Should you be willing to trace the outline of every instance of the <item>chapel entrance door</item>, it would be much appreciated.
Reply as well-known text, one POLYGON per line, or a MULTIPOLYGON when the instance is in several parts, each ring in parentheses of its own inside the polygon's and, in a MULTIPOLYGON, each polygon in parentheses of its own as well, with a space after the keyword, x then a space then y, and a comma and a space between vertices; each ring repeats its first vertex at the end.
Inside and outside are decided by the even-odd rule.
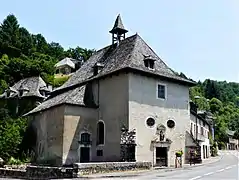
POLYGON ((90 161, 90 147, 80 147, 80 161, 81 163, 85 163, 90 161))
POLYGON ((167 147, 156 147, 156 166, 167 166, 168 163, 167 162, 168 158, 167 160, 168 157, 167 156, 167 147))

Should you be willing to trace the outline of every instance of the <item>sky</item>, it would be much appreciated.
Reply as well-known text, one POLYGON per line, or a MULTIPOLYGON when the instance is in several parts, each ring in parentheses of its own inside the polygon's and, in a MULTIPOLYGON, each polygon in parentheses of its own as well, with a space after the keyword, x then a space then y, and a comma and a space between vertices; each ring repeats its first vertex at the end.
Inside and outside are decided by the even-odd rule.
POLYGON ((129 36, 138 33, 159 56, 169 67, 178 72, 182 72, 194 80, 203 80, 207 78, 223 81, 230 81, 239 82, 239 0, 199 0, 195 1, 189 0, 127 0, 116 1, 104 0, 40 0, 36 1, 28 0, 1 0, 0 22, 9 14, 14 14, 17 18, 20 25, 26 28, 33 34, 40 33, 45 37, 48 42, 58 42, 65 48, 80 46, 84 48, 99 49, 111 43, 111 36, 108 31, 112 28, 117 15, 121 15, 125 28, 130 31, 126 35, 129 36))

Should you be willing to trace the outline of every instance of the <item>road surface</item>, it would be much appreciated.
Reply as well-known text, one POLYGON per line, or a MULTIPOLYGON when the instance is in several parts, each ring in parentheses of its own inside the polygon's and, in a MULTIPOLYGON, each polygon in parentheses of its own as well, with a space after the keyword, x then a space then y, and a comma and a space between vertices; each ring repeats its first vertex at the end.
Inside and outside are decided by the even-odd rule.
POLYGON ((239 174, 238 176, 239 166, 239 158, 238 151, 223 151, 222 154, 222 158, 221 160, 214 163, 209 164, 195 167, 190 167, 186 169, 182 169, 178 170, 165 172, 159 171, 160 172, 155 171, 139 176, 125 178, 127 177, 121 178, 93 178, 96 179, 116 179, 139 180, 144 179, 144 180, 148 179, 153 180, 239 180, 239 174))
MULTIPOLYGON (((222 156, 221 160, 213 163, 195 167, 188 167, 184 169, 176 169, 172 171, 170 170, 158 170, 160 171, 155 170, 150 172, 144 173, 138 176, 133 177, 101 178, 88 178, 86 179, 108 180, 116 179, 127 180, 239 180, 239 155, 238 151, 221 151, 222 156)), ((80 179, 84 179, 86 178, 78 178, 80 179)))

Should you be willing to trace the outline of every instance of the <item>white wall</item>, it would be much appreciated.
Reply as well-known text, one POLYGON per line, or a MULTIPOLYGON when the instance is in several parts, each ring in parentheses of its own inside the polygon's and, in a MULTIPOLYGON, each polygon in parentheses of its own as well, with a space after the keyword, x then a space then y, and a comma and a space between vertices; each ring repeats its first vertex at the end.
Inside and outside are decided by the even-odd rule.
POLYGON ((175 156, 175 152, 182 149, 184 152, 185 146, 185 132, 190 129, 189 105, 189 88, 181 85, 176 84, 158 80, 130 73, 129 76, 129 125, 130 129, 136 128, 136 139, 137 143, 136 152, 136 161, 153 161, 153 150, 151 146, 151 141, 155 134, 157 125, 162 124, 167 127, 167 121, 170 119, 174 120, 176 124, 175 128, 171 129, 167 128, 166 133, 166 137, 173 141, 170 148, 168 156, 169 156, 169 160, 168 165, 174 165, 175 156), (166 100, 156 99, 156 92, 157 83, 161 83, 166 85, 167 89, 167 94, 166 100), (151 128, 146 125, 146 121, 148 117, 152 117, 156 120, 156 124, 151 128))

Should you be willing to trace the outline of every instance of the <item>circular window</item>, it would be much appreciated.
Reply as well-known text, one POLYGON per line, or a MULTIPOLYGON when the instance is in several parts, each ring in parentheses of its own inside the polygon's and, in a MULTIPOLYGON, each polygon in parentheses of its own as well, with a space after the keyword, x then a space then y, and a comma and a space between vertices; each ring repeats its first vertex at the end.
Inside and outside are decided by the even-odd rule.
POLYGON ((167 122, 167 126, 170 128, 174 128, 175 126, 175 122, 172 120, 168 120, 167 122))
POLYGON ((152 118, 148 118, 146 122, 149 127, 151 127, 155 125, 155 120, 152 118))

